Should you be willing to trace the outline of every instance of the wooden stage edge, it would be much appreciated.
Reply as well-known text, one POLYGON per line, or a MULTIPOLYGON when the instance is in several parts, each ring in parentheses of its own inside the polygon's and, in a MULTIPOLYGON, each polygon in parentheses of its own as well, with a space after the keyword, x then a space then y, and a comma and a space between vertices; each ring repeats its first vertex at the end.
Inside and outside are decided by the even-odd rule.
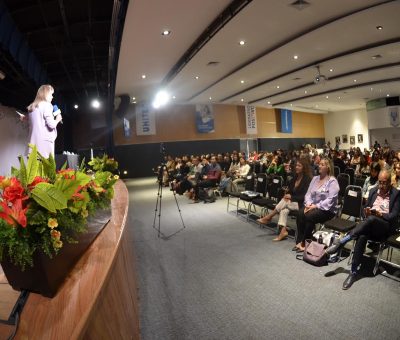
POLYGON ((135 257, 131 235, 126 226, 129 202, 128 192, 124 183, 120 179, 115 185, 115 196, 112 202, 112 216, 110 221, 75 266, 54 298, 50 299, 37 294, 31 293, 23 310, 15 339, 24 339, 59 340, 66 339, 70 340, 81 339, 140 339, 135 257))

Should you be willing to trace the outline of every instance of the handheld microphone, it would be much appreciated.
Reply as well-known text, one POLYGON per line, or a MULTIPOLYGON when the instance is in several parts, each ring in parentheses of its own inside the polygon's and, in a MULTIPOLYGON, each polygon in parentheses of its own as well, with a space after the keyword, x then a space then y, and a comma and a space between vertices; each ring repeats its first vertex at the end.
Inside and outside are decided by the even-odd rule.
MULTIPOLYGON (((61 110, 59 109, 57 105, 53 105, 53 116, 55 117, 59 114, 61 114, 61 110)), ((63 124, 63 122, 61 119, 60 123, 63 124)))

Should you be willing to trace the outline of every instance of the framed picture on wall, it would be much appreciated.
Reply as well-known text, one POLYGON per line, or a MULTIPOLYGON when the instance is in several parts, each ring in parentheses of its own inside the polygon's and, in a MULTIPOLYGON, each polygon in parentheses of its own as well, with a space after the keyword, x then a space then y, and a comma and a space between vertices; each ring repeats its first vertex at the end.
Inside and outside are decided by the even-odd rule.
POLYGON ((351 145, 355 145, 355 136, 350 136, 350 143, 351 145))
POLYGON ((363 143, 363 134, 358 134, 358 143, 363 143))
POLYGON ((346 135, 342 135, 342 142, 344 143, 348 143, 348 138, 347 133, 346 135))

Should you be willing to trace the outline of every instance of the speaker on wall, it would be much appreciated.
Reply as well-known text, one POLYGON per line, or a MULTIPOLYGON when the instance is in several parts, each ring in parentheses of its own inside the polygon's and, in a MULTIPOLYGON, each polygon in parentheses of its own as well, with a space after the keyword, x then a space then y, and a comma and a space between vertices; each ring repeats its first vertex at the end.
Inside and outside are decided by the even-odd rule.
POLYGON ((130 96, 126 94, 122 94, 124 95, 117 96, 120 98, 120 102, 118 108, 115 109, 115 113, 117 117, 121 119, 124 118, 128 110, 130 103, 130 96))

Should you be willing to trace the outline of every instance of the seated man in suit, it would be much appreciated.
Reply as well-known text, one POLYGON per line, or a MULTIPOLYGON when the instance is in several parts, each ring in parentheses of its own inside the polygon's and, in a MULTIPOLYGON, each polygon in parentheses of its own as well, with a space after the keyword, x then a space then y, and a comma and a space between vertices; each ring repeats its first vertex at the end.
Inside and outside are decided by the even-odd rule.
MULTIPOLYGON (((195 186, 194 189, 194 201, 196 204, 199 200, 199 189, 202 188, 207 188, 211 187, 216 186, 220 179, 221 173, 221 168, 217 162, 215 156, 212 156, 209 164, 203 165, 203 170, 206 169, 206 171, 205 172, 201 174, 201 178, 195 186)), ((203 160, 207 162, 208 164, 208 160, 203 160)))
POLYGON ((366 244, 368 240, 383 241, 392 234, 395 230, 400 207, 400 200, 399 191, 391 186, 390 177, 390 172, 383 170, 379 172, 378 181, 378 187, 373 188, 370 192, 364 213, 366 218, 337 243, 326 249, 328 255, 334 254, 350 240, 356 240, 352 261, 350 274, 343 283, 343 289, 349 289, 357 279, 357 273, 362 259, 366 244))

